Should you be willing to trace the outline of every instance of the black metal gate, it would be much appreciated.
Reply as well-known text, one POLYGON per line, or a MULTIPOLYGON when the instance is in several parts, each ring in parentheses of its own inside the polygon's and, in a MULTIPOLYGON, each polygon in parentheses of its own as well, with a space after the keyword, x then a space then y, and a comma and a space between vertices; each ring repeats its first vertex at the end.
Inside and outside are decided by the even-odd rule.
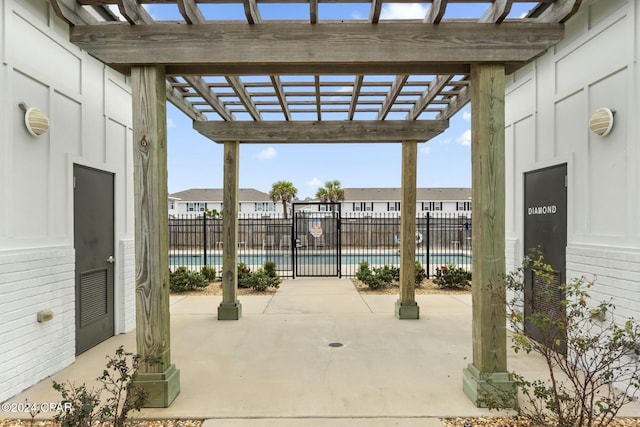
POLYGON ((341 277, 341 212, 339 203, 293 203, 293 277, 341 277))

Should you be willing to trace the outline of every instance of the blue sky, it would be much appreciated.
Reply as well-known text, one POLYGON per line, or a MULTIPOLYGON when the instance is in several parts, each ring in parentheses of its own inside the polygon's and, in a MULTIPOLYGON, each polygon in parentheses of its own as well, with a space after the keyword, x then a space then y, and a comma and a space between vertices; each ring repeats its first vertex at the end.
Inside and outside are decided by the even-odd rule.
MULTIPOLYGON (((328 180, 339 180, 343 188, 354 187, 399 187, 401 178, 401 144, 363 144, 349 144, 303 145, 299 144, 241 145, 240 158, 240 188, 255 188, 267 193, 274 182, 281 180, 290 181, 298 188, 298 198, 313 197, 318 187, 328 180)), ((172 193, 192 188, 222 188, 223 147, 202 136, 192 129, 192 121, 169 103, 167 109, 168 145, 168 191, 172 193)), ((470 136, 470 106, 468 105, 451 119, 449 129, 430 141, 419 145, 417 183, 418 187, 471 187, 470 136)), ((341 4, 331 3, 319 3, 319 19, 364 19, 368 17, 370 3, 341 4)), ((259 5, 263 20, 276 19, 308 19, 308 4, 263 4, 259 5)), ((391 3, 383 6, 381 19, 422 19, 430 4, 391 3)), ((245 19, 242 4, 229 5, 200 5, 201 10, 207 19, 245 19)), ((488 3, 468 4, 449 4, 445 18, 479 18, 488 7, 488 3)), ((175 5, 152 5, 145 7, 156 20, 181 20, 175 5)), ((514 4, 510 17, 521 17, 534 6, 534 2, 514 4)), ((305 120, 315 120, 314 115, 305 120)))

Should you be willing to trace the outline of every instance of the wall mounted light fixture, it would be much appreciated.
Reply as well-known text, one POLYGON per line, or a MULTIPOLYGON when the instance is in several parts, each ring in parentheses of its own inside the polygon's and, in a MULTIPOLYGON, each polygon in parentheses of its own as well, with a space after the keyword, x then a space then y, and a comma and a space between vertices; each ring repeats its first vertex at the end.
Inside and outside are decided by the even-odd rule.
POLYGON ((40 110, 36 108, 28 108, 25 103, 19 103, 19 107, 25 112, 25 125, 29 133, 34 136, 39 136, 47 132, 49 128, 49 119, 45 113, 40 110))
POLYGON ((589 127, 594 134, 601 136, 605 136, 609 134, 612 129, 614 122, 614 117, 615 111, 611 110, 607 108, 600 108, 592 115, 589 121, 589 127))

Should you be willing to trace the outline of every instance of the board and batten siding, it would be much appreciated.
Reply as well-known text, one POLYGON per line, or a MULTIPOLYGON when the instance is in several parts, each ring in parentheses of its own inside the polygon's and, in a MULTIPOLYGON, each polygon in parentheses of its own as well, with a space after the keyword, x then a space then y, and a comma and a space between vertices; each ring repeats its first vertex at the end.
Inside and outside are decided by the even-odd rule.
POLYGON ((0 402, 5 400, 72 363, 75 358, 75 267, 73 201, 73 163, 111 172, 115 177, 115 257, 117 261, 115 279, 115 334, 127 332, 135 328, 135 312, 133 235, 134 229, 131 91, 127 80, 70 43, 67 24, 57 18, 45 0, 0 0, 0 164, 0 370, 0 402), (23 112, 17 105, 22 102, 45 112, 50 120, 50 131, 38 137, 31 136, 25 129, 23 112), (53 320, 37 323, 37 311, 53 310, 53 320))
POLYGON ((540 58, 508 78, 506 90, 506 208, 507 270, 511 271, 520 265, 525 249, 522 244, 524 222, 523 201, 523 173, 567 162, 568 170, 568 204, 567 279, 583 276, 597 280, 593 295, 599 300, 612 298, 620 317, 640 316, 640 153, 637 118, 640 114, 640 71, 636 62, 640 48, 640 0, 590 0, 566 23, 566 38, 540 58), (608 136, 602 137, 593 134, 588 127, 589 117, 602 106, 615 110, 614 128, 608 136))

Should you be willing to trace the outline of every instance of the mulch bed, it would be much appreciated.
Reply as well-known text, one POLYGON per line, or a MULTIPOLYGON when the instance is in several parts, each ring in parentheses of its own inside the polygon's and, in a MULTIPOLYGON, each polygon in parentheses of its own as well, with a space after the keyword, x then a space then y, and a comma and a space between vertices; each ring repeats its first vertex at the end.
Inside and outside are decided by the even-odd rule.
MULTIPOLYGON (((429 279, 425 279, 420 285, 415 288, 415 294, 420 295, 439 294, 454 295, 458 294, 463 295, 471 293, 471 288, 441 288, 429 279)), ((358 291, 363 294, 376 295, 390 295, 399 293, 399 285, 397 282, 393 283, 389 287, 382 289, 371 289, 364 283, 357 279, 353 278, 352 282, 358 291)))
MULTIPOLYGON (((470 294, 470 288, 451 288, 443 289, 428 279, 423 281, 421 285, 417 287, 415 291, 416 295, 439 294, 446 294, 450 295, 461 294, 470 294)), ((373 290, 357 279, 353 278, 352 282, 358 292, 371 295, 391 295, 399 293, 399 286, 397 282, 386 288, 373 290)), ((176 293, 172 291, 171 295, 176 296, 201 296, 222 295, 222 286, 220 281, 214 281, 209 284, 209 286, 192 291, 176 293)), ((238 288, 238 296, 249 295, 272 295, 278 290, 274 288, 269 288, 265 291, 259 292, 249 288, 238 288)))
MULTIPOLYGON (((527 420, 510 417, 480 417, 476 418, 451 418, 441 419, 445 427, 557 427, 552 423, 543 426, 535 424, 527 420)), ((640 426, 640 419, 636 418, 616 418, 608 427, 636 427, 640 426)))

